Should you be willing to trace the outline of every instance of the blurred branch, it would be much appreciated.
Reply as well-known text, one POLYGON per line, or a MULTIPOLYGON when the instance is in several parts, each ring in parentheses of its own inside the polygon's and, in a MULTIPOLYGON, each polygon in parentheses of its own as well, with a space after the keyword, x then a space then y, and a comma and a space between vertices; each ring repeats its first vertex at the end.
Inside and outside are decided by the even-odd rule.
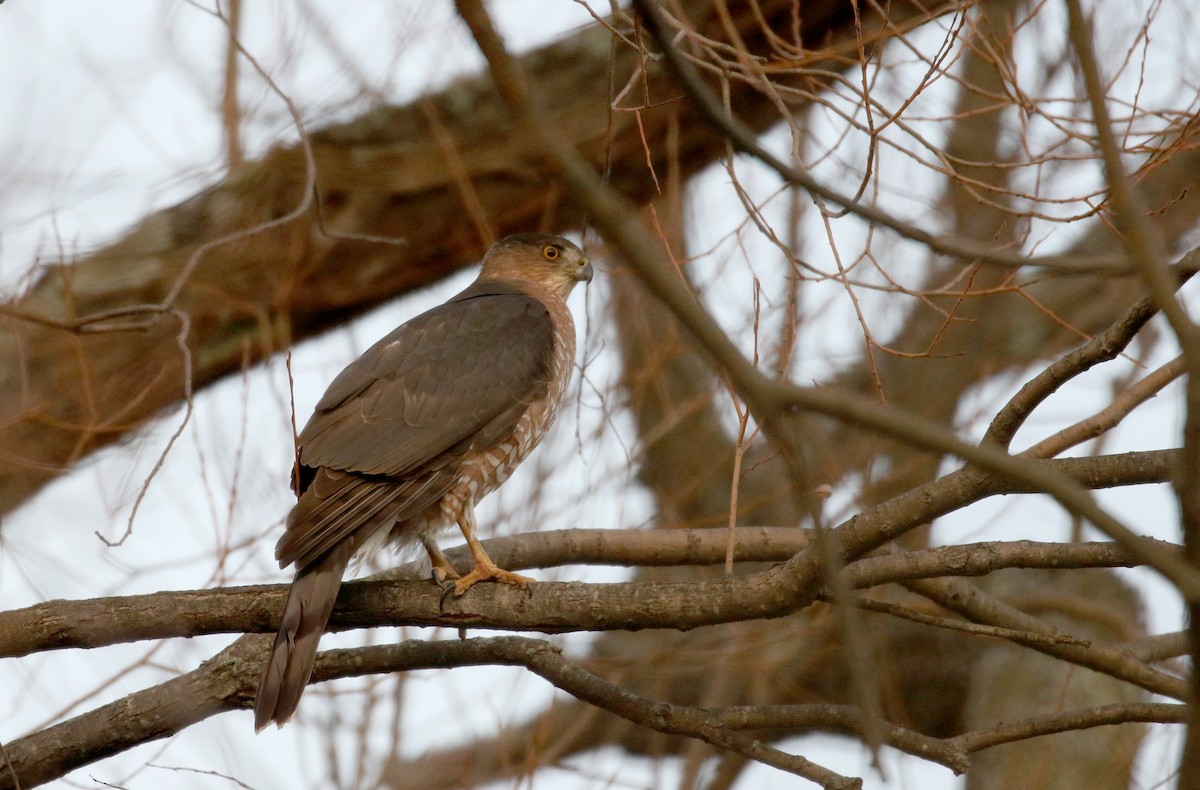
POLYGON ((1011 629, 1012 633, 1008 638, 1016 643, 1065 661, 1087 667, 1153 692, 1184 701, 1187 697, 1187 681, 1152 668, 1119 647, 1091 643, 1084 645, 1070 639, 1061 640, 1056 637, 1071 636, 1046 621, 1023 612, 988 595, 964 579, 942 578, 938 579, 916 579, 905 582, 904 586, 949 610, 957 612, 971 621, 1011 629), (1023 631, 1050 638, 1022 639, 1023 631))
POLYGON ((1069 710, 1002 724, 990 729, 970 732, 948 739, 946 743, 970 753, 976 752, 1003 744, 1073 730, 1135 722, 1180 723, 1186 720, 1188 706, 1179 704, 1149 703, 1108 705, 1086 710, 1069 710))
POLYGON ((1106 407, 1038 442, 1022 454, 1041 458, 1052 457, 1084 442, 1102 435, 1116 426, 1138 406, 1160 393, 1163 389, 1186 373, 1183 356, 1178 356, 1137 381, 1113 398, 1106 407))
POLYGON ((741 150, 754 156, 775 171, 787 182, 839 206, 867 221, 889 229, 904 237, 922 244, 937 253, 1012 268, 1034 266, 1077 273, 1102 271, 1112 274, 1128 273, 1128 263, 1121 257, 1050 255, 1033 258, 1027 256, 998 253, 993 245, 981 244, 970 239, 939 236, 902 221, 875 206, 863 203, 823 185, 807 173, 782 161, 759 144, 757 133, 736 117, 730 116, 700 77, 694 67, 678 51, 667 32, 662 14, 654 0, 632 0, 642 16, 645 24, 672 68, 674 76, 690 98, 701 109, 704 119, 741 150))
POLYGON ((224 132, 227 168, 231 171, 242 165, 245 160, 241 142, 240 127, 242 118, 238 100, 238 85, 239 75, 238 62, 239 46, 235 43, 239 38, 241 29, 242 9, 242 0, 229 0, 228 14, 222 14, 219 2, 215 11, 226 23, 228 34, 221 106, 222 127, 224 132))

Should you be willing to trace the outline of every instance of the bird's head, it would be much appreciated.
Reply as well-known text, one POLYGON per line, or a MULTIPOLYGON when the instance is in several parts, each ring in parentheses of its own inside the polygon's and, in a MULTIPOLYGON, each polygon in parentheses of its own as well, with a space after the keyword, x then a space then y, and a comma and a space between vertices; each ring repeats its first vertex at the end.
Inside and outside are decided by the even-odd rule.
POLYGON ((484 257, 482 276, 516 281, 535 282, 555 292, 565 299, 578 281, 591 282, 594 270, 588 258, 576 244, 560 236, 543 234, 518 234, 509 236, 493 245, 484 257))

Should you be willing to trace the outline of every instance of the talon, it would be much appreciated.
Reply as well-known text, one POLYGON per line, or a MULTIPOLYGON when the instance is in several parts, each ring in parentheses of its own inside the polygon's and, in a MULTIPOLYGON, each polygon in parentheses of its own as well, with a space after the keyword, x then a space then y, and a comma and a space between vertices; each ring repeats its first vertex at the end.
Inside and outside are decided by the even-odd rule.
POLYGON ((431 581, 442 590, 439 600, 439 612, 444 613, 445 602, 450 594, 454 592, 456 586, 450 579, 459 579, 459 574, 447 565, 443 567, 434 567, 431 571, 431 581))
POLYGON ((455 587, 449 580, 461 578, 458 572, 452 567, 447 559, 432 539, 423 538, 422 542, 429 556, 431 563, 431 578, 434 584, 441 588, 442 593, 439 599, 439 612, 443 614, 446 600, 449 594, 454 591, 455 587))
POLYGON ((445 604, 450 595, 455 592, 455 584, 448 582, 439 585, 442 591, 439 600, 439 613, 445 614, 445 604))

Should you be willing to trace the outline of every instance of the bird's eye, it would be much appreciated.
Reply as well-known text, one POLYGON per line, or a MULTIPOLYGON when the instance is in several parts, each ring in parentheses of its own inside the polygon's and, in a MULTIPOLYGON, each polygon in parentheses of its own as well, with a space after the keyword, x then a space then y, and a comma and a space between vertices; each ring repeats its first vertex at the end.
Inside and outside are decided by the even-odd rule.
POLYGON ((542 251, 544 257, 548 260, 557 260, 562 254, 561 250, 556 245, 546 245, 542 251))

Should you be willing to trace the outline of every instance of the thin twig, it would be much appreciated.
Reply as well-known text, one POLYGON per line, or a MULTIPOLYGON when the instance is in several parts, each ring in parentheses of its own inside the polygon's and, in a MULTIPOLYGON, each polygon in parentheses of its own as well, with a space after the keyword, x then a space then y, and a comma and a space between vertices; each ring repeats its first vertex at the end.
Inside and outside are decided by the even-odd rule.
POLYGON ((756 134, 735 117, 728 115, 700 77, 691 63, 681 56, 667 32, 661 12, 653 0, 634 0, 633 4, 641 14, 646 28, 654 37, 685 93, 692 99, 708 121, 730 140, 736 147, 760 160, 787 181, 823 199, 841 206, 866 221, 883 226, 940 254, 1013 268, 1020 268, 1032 265, 1077 273, 1088 272, 1126 273, 1130 267, 1123 259, 1095 256, 1052 255, 1041 257, 1034 261, 1024 256, 999 253, 989 246, 966 239, 935 235, 896 218, 876 206, 860 203, 825 186, 801 169, 791 166, 766 150, 758 143, 756 134))
POLYGON ((1064 634, 1054 634, 1048 635, 996 626, 981 625, 965 621, 931 615, 891 602, 860 597, 855 600, 855 605, 864 610, 888 615, 915 623, 974 635, 1000 638, 1024 644, 1038 643, 1047 644, 1071 644, 1087 647, 1093 644, 1091 640, 1064 634))
POLYGON ((235 42, 240 34, 242 11, 242 0, 229 0, 229 8, 227 19, 228 40, 227 44, 221 107, 222 124, 225 138, 227 167, 231 172, 245 162, 240 136, 241 117, 238 99, 238 50, 235 42))
POLYGON ((132 534, 136 516, 153 480, 161 470, 176 442, 189 423, 194 410, 191 350, 188 345, 188 337, 190 330, 190 318, 187 313, 172 307, 167 310, 180 320, 180 328, 176 335, 176 342, 182 357, 182 369, 184 381, 184 398, 185 408, 183 417, 140 486, 126 522, 126 528, 121 537, 115 541, 110 540, 97 530, 93 532, 108 548, 121 547, 132 534))
MULTIPOLYGON (((985 434, 983 442, 1001 447, 1008 447, 1014 435, 1038 406, 1066 383, 1097 364, 1111 360, 1123 351, 1142 328, 1157 312, 1155 301, 1148 297, 1138 301, 1101 333, 1053 363, 1024 385, 994 417, 985 434)), ((1196 247, 1182 256, 1175 265, 1178 287, 1189 281, 1200 267, 1200 247, 1196 247)))
POLYGON ((1141 379, 1114 397, 1110 403, 1098 412, 1063 429, 1037 443, 1023 452, 1023 456, 1035 458, 1047 458, 1056 456, 1070 448, 1101 435, 1115 427, 1138 406, 1157 395, 1162 389, 1186 373, 1184 357, 1179 356, 1141 379))
POLYGON ((1166 723, 1181 723, 1186 721, 1188 705, 1161 703, 1124 703, 1107 705, 1083 710, 1071 710, 1036 716, 1014 722, 1008 722, 986 730, 974 731, 947 739, 943 742, 970 754, 1004 744, 1057 733, 1135 722, 1166 723))

